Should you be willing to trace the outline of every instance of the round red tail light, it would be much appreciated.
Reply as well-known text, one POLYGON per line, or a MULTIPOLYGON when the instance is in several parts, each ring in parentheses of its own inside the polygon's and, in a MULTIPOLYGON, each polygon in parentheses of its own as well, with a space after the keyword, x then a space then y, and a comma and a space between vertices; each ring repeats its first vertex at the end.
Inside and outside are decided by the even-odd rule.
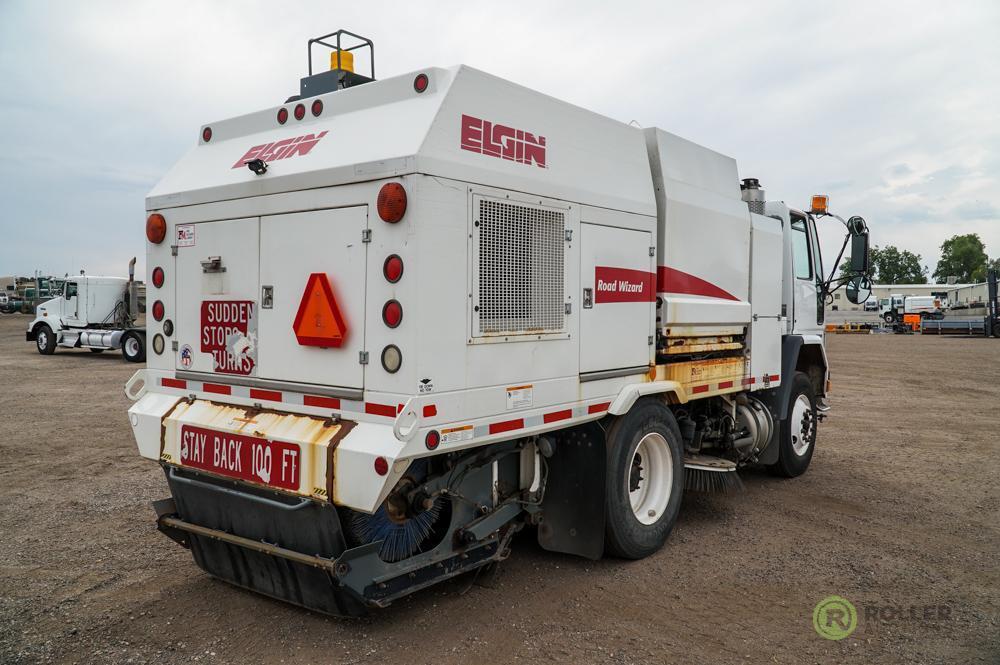
POLYGON ((207 143, 211 140, 212 136, 212 130, 209 126, 202 129, 202 137, 203 141, 207 143))
POLYGON ((425 439, 425 445, 427 449, 432 450, 436 449, 440 443, 440 436, 439 432, 435 430, 431 430, 426 434, 425 439))
POLYGON ((426 74, 421 73, 416 76, 413 83, 414 90, 418 93, 422 93, 427 89, 429 81, 426 74))
POLYGON ((152 315, 156 321, 161 321, 163 318, 165 313, 165 309, 162 301, 157 300, 153 303, 152 308, 152 315))
POLYGON ((377 210, 380 217, 383 221, 390 223, 395 223, 401 220, 406 210, 407 204, 407 198, 405 190, 401 184, 396 182, 384 184, 379 192, 377 199, 377 210))
POLYGON ((165 239, 167 229, 165 219, 161 214, 153 213, 147 218, 146 227, 146 233, 148 241, 155 244, 161 243, 165 239))
POLYGON ((374 463, 374 469, 377 474, 381 476, 386 476, 389 470, 389 465, 387 459, 381 456, 375 458, 374 463))
POLYGON ((153 285, 157 288, 161 288, 163 286, 165 279, 165 275, 164 270, 160 267, 156 267, 152 272, 152 281, 153 285))
POLYGON ((314 116, 318 116, 322 113, 323 109, 323 102, 318 99, 313 101, 311 107, 311 111, 314 116))
POLYGON ((395 328, 399 326, 402 319, 403 313, 401 305, 398 301, 393 299, 385 303, 382 312, 382 317, 385 324, 390 328, 395 328))
POLYGON ((304 105, 300 103, 294 107, 294 116, 296 120, 302 120, 305 115, 305 109, 304 105))
POLYGON ((282 125, 286 123, 288 119, 288 110, 285 108, 280 108, 277 113, 277 119, 278 123, 282 125))
POLYGON ((402 259, 397 255, 393 254, 386 258, 383 267, 383 273, 386 280, 391 283, 396 283, 402 278, 404 267, 402 259))

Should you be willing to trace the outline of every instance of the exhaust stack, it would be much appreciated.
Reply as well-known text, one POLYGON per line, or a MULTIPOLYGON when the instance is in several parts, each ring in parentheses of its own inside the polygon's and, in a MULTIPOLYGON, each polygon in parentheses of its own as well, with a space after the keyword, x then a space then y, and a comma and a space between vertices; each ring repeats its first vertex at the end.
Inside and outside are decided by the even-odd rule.
POLYGON ((764 214, 765 192, 760 186, 758 179, 754 178, 746 178, 741 181, 741 197, 743 201, 747 203, 751 213, 764 214))

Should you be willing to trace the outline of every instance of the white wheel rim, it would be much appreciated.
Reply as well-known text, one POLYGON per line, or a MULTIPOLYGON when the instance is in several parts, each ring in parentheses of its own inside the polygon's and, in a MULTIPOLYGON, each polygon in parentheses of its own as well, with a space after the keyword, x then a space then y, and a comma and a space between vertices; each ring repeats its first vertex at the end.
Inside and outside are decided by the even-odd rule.
POLYGON ((789 424, 791 432, 791 442, 794 453, 800 457, 806 454, 811 444, 814 421, 811 402, 805 394, 798 396, 794 404, 789 424))
POLYGON ((673 461, 668 443, 662 435, 654 432, 646 434, 640 441, 633 455, 632 461, 625 471, 625 480, 632 511, 637 520, 644 525, 650 525, 656 522, 663 516, 670 498, 673 481, 673 461))
POLYGON ((47 334, 44 332, 39 332, 37 337, 38 343, 39 348, 43 348, 47 346, 47 334))
POLYGON ((134 337, 130 337, 126 342, 126 351, 129 356, 137 356, 139 349, 138 341, 134 337))

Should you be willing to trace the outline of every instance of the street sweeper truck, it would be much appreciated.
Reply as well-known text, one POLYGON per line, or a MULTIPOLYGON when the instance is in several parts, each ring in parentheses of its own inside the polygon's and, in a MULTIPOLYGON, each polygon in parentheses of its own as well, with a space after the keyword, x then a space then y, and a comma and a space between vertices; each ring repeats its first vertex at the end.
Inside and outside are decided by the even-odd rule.
POLYGON ((124 389, 134 402, 128 413, 140 454, 161 464, 172 496, 155 504, 158 529, 192 552, 196 564, 218 579, 322 612, 353 617, 437 582, 506 559, 514 533, 530 527, 544 549, 587 557, 642 558, 660 549, 677 519, 683 492, 737 489, 740 469, 754 465, 794 478, 810 465, 831 381, 824 341, 824 304, 843 283, 852 302, 868 298, 868 235, 863 219, 833 216, 823 195, 801 210, 767 198, 758 180, 739 177, 735 160, 657 128, 635 128, 466 66, 424 69, 375 81, 370 41, 342 31, 309 42, 309 50, 330 48, 330 70, 308 74, 285 103, 200 127, 197 144, 148 194, 146 219, 150 355, 124 389), (825 278, 816 226, 842 223, 851 249, 851 274, 825 278))

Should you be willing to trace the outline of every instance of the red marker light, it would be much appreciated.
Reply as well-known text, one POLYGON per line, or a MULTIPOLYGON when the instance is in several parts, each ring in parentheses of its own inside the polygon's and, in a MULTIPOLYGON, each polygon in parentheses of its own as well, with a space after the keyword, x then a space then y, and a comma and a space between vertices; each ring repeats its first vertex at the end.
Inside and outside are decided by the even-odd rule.
POLYGON ((422 73, 416 76, 413 83, 414 90, 418 93, 423 93, 428 88, 429 80, 426 74, 422 73))
POLYGON ((211 140, 212 136, 212 130, 209 126, 202 129, 202 137, 203 141, 207 143, 211 140))
POLYGON ((383 273, 386 280, 391 283, 397 283, 401 278, 403 274, 404 266, 402 259, 397 255, 393 254, 386 258, 383 267, 383 273))
POLYGON ((157 288, 161 288, 163 286, 165 279, 165 275, 164 270, 160 267, 155 267, 152 273, 152 281, 153 285, 157 288))
POLYGON ((305 115, 305 109, 304 105, 300 103, 295 106, 294 111, 294 116, 296 120, 302 120, 305 115))
POLYGON ((407 198, 405 190, 401 184, 396 182, 391 182, 382 186, 377 197, 377 210, 379 215, 382 220, 388 223, 396 223, 401 220, 406 211, 407 203, 407 198))
POLYGON ((399 326, 401 322, 403 314, 401 304, 395 300, 390 300, 383 305, 382 316, 384 323, 390 328, 395 328, 399 326))
POLYGON ((433 450, 437 448, 440 443, 440 436, 439 432, 435 430, 431 430, 426 434, 425 439, 425 445, 428 450, 433 450))
POLYGON ((374 469, 377 474, 381 476, 386 476, 389 470, 389 465, 387 459, 381 456, 374 459, 374 469))
POLYGON ((323 109, 323 102, 318 99, 312 102, 311 109, 312 115, 318 117, 322 113, 323 109))
POLYGON ((288 119, 288 110, 285 108, 280 108, 277 113, 277 119, 278 123, 282 125, 286 123, 288 119))
POLYGON ((165 309, 162 301, 157 300, 153 303, 152 310, 152 315, 156 321, 161 321, 163 318, 165 313, 165 309))

